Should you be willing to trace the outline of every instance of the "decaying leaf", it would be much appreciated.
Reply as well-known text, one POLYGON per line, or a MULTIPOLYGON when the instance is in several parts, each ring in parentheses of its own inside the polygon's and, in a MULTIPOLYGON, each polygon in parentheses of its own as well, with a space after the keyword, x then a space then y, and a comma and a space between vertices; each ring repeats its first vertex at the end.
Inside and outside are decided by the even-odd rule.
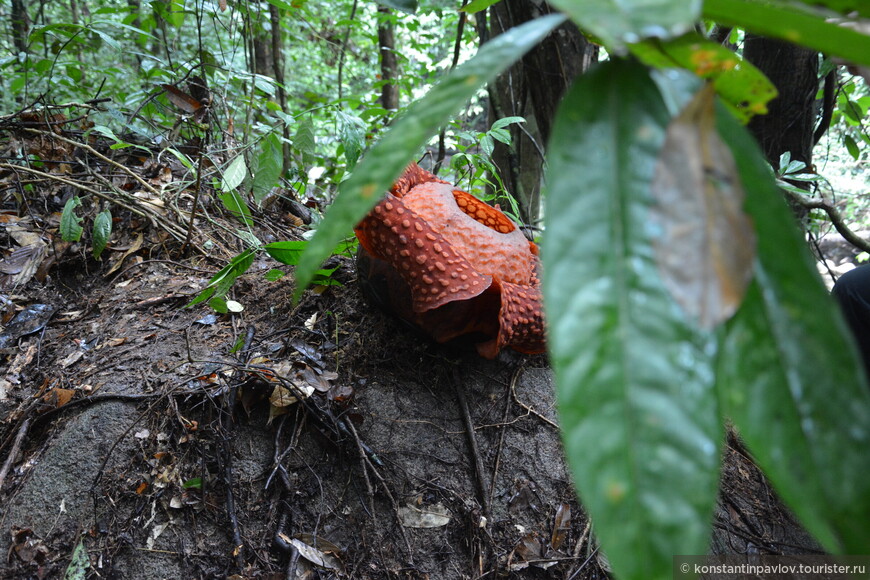
POLYGON ((550 542, 550 547, 555 550, 559 550, 564 542, 567 533, 570 529, 571 523, 571 508, 569 504, 565 503, 561 503, 558 507, 554 518, 553 529, 550 542))
POLYGON ((441 502, 420 508, 410 504, 398 509, 399 514, 399 518, 403 526, 414 528, 431 528, 442 527, 448 524, 451 518, 451 513, 441 502))
POLYGON ((652 212, 653 220, 662 229, 655 245, 656 258, 666 286, 673 297, 688 314, 696 319, 701 328, 709 329, 729 318, 739 306, 752 276, 756 237, 752 223, 742 209, 744 194, 732 154, 720 138, 715 127, 714 90, 708 85, 701 89, 680 114, 670 123, 652 183, 652 191, 655 202, 652 212))

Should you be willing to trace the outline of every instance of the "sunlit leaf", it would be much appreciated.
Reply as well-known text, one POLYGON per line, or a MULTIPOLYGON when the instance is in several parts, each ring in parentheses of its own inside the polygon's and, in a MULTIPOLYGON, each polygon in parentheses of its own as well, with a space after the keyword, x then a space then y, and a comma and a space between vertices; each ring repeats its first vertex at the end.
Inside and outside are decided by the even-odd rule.
POLYGON ((679 66, 691 71, 702 78, 711 80, 716 91, 737 117, 746 122, 754 115, 765 114, 767 110, 767 103, 777 95, 776 89, 769 79, 754 66, 726 47, 706 39, 693 32, 665 42, 650 41, 631 46, 631 51, 647 64, 661 68, 679 66))
POLYGON ((559 407, 566 452, 583 505, 588 511, 616 578, 646 580, 672 577, 672 554, 705 554, 716 496, 722 427, 713 386, 713 337, 690 324, 665 287, 654 255, 650 210, 653 203, 650 187, 670 119, 661 96, 643 65, 614 60, 580 77, 559 108, 548 158, 546 235, 543 246, 545 303, 548 321, 548 344, 557 379, 559 407))
POLYGON ((744 195, 730 151, 720 139, 715 127, 714 94, 711 85, 705 85, 670 124, 651 188, 655 202, 652 214, 653 222, 662 229, 655 243, 655 255, 667 288, 683 309, 705 329, 709 329, 729 318, 738 308, 752 275, 755 246, 755 231, 742 209, 744 195))
POLYGON ((394 123, 386 134, 366 155, 351 176, 341 184, 340 194, 327 213, 302 257, 297 268, 297 287, 293 296, 297 299, 308 284, 320 264, 358 221, 374 206, 393 181, 413 158, 418 149, 483 85, 508 67, 564 20, 561 15, 550 15, 527 23, 508 31, 485 44, 475 57, 455 69, 420 100, 411 105, 405 115, 394 123))
POLYGON ((244 180, 247 174, 247 166, 243 155, 237 155, 223 172, 221 184, 221 190, 225 192, 232 190, 239 186, 244 180))
POLYGON ((635 43, 648 38, 668 38, 680 35, 692 29, 700 16, 702 2, 698 0, 551 0, 552 4, 567 13, 582 30, 587 31, 598 37, 611 52, 623 52, 627 44, 635 43))

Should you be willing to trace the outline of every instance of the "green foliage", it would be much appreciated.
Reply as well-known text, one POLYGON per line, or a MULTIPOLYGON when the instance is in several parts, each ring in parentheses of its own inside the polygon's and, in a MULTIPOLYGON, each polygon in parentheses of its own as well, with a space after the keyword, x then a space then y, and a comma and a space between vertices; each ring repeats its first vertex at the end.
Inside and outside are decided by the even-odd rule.
POLYGON ((564 19, 559 15, 551 15, 528 23, 505 33, 485 45, 474 58, 453 71, 424 97, 411 106, 405 116, 397 120, 376 146, 372 148, 354 172, 341 186, 341 192, 300 260, 297 270, 297 287, 294 297, 298 298, 313 276, 316 269, 335 246, 379 199, 382 193, 401 172, 417 149, 484 84, 493 78, 538 42, 564 19))
POLYGON ((462 130, 458 121, 451 124, 457 129, 452 135, 451 147, 457 151, 451 156, 451 167, 457 174, 456 185, 462 185, 463 181, 467 181, 466 191, 475 192, 480 188, 484 188, 481 197, 484 201, 506 202, 510 207, 502 209, 515 221, 521 222, 519 208, 515 198, 507 191, 492 158, 496 141, 510 146, 512 142, 511 133, 505 128, 512 124, 525 122, 524 117, 512 116, 496 120, 487 132, 474 132, 462 130))
POLYGON ((731 50, 693 32, 665 42, 655 41, 647 41, 630 46, 632 52, 647 64, 661 68, 677 66, 691 71, 701 78, 711 80, 717 93, 735 116, 746 123, 752 116, 767 113, 766 104, 777 95, 775 87, 758 69, 731 50))
POLYGON ((81 206, 81 199, 77 196, 73 196, 66 201, 62 212, 60 226, 59 230, 64 241, 72 242, 76 242, 80 240, 83 233, 83 229, 81 225, 82 217, 75 215, 75 209, 81 206))
POLYGON ((87 550, 85 546, 83 538, 80 539, 73 552, 71 561, 64 574, 64 580, 84 580, 87 574, 87 570, 90 566, 90 562, 87 550))
POLYGON ((810 10, 810 3, 796 3, 783 0, 705 0, 703 10, 704 17, 722 24, 741 27, 766 36, 778 38, 812 48, 830 56, 838 56, 856 63, 867 63, 870 53, 870 36, 827 20, 828 13, 810 10))
POLYGON ((94 220, 92 234, 92 253, 95 259, 99 259, 108 242, 111 237, 112 229, 112 215, 110 210, 104 210, 98 214, 94 220))

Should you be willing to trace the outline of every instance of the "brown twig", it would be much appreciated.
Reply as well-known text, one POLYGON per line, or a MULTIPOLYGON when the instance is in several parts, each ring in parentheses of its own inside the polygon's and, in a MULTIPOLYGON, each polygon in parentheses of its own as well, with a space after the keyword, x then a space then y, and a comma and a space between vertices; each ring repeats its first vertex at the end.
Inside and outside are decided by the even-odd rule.
POLYGON ((24 438, 29 428, 31 421, 30 417, 24 420, 19 429, 9 454, 0 472, 0 490, 2 490, 5 479, 19 451, 24 438))
POLYGON ((464 424, 472 456, 475 473, 475 477, 478 493, 483 509, 484 515, 489 519, 491 512, 489 498, 487 481, 483 465, 478 448, 474 425, 471 416, 458 368, 454 366, 452 370, 454 386, 461 411, 464 424))
POLYGON ((822 199, 814 199, 808 198, 790 190, 782 189, 791 200, 805 208, 810 209, 819 209, 825 212, 828 216, 836 230, 841 234, 846 241, 862 251, 870 253, 870 243, 859 236, 847 226, 841 213, 832 205, 828 202, 822 199))

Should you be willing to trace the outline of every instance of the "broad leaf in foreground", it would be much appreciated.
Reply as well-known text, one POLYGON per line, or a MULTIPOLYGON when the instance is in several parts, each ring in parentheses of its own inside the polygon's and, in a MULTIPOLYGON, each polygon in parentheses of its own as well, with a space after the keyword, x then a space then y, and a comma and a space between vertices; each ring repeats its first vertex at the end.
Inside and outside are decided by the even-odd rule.
POLYGON ((703 13, 704 17, 721 24, 740 27, 753 32, 815 49, 829 56, 838 56, 857 64, 870 64, 870 35, 864 34, 854 29, 860 22, 856 20, 843 19, 851 26, 844 26, 831 21, 821 14, 816 14, 781 0, 705 0, 703 13))
POLYGON ((724 414, 732 420, 757 461, 787 503, 828 550, 856 554, 865 554, 870 543, 870 439, 870 394, 846 326, 818 276, 812 260, 755 142, 737 122, 721 110, 718 119, 719 132, 732 150, 750 202, 747 206, 759 233, 755 280, 742 306, 728 326, 718 365, 718 380, 724 414))
POLYGON ((580 28, 600 38, 609 51, 623 52, 625 46, 649 38, 671 38, 692 30, 700 16, 701 4, 699 0, 551 0, 552 4, 567 13, 580 28))
POLYGON ((429 93, 411 106, 403 117, 396 121, 380 141, 368 152, 348 179, 341 184, 339 195, 328 211, 301 259, 296 271, 297 284, 294 296, 297 300, 322 261, 328 257, 333 249, 377 202, 393 181, 412 159, 418 149, 473 96, 476 91, 521 57, 564 20, 562 15, 548 15, 507 31, 484 45, 475 57, 458 67, 431 89, 429 93))
POLYGON ((662 97, 643 66, 615 60, 581 77, 566 97, 558 114, 549 154, 547 235, 543 246, 545 302, 549 324, 548 342, 557 378, 559 407, 567 455, 581 500, 588 511, 616 576, 623 580, 672 578, 672 554, 704 554, 707 548, 710 520, 716 500, 722 429, 713 383, 713 336, 694 328, 664 287, 654 255, 650 212, 653 201, 650 188, 669 118, 662 97))

